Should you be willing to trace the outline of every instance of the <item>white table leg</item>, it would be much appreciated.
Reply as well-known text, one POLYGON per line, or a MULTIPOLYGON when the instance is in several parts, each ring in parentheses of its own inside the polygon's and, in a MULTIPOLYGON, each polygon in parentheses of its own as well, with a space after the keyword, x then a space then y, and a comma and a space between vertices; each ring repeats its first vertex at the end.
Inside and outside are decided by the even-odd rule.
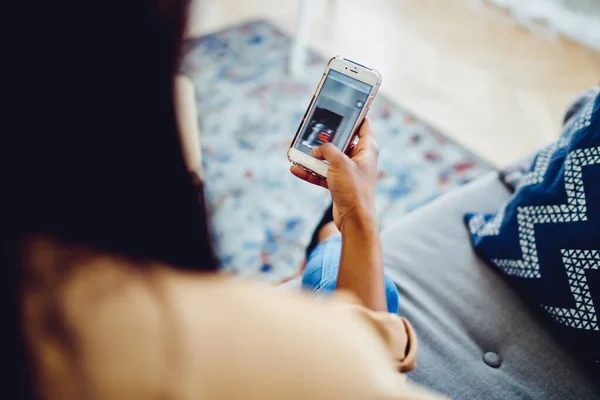
POLYGON ((310 10, 311 0, 300 0, 295 38, 294 36, 289 61, 289 71, 293 76, 297 76, 301 75, 306 62, 307 51, 307 47, 310 31, 310 10))

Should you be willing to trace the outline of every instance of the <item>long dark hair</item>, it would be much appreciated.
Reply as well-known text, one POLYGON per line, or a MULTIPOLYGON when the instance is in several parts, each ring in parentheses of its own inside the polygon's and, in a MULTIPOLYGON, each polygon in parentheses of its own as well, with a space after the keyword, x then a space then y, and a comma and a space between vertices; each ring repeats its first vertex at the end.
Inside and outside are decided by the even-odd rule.
POLYGON ((27 76, 20 93, 12 99, 22 117, 16 131, 8 132, 16 141, 11 150, 9 177, 2 185, 8 213, 2 224, 3 236, 2 266, 8 290, 3 291, 2 300, 9 310, 4 322, 10 331, 8 344, 10 356, 2 357, 8 366, 2 370, 16 374, 2 391, 20 399, 33 398, 27 363, 27 354, 21 332, 19 290, 22 274, 18 245, 26 237, 42 234, 70 243, 85 244, 103 250, 137 258, 158 260, 183 268, 214 272, 219 266, 211 248, 201 190, 193 184, 184 164, 178 136, 173 97, 173 76, 177 66, 186 8, 186 0, 149 0, 126 2, 75 3, 75 8, 53 2, 31 12, 23 30, 36 33, 25 38, 17 61, 27 76))

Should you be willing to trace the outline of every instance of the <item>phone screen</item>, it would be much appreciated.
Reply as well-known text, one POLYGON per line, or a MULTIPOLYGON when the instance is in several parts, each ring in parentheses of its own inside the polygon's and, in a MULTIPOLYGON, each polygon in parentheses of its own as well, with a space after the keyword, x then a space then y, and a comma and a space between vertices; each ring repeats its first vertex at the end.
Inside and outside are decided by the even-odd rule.
POLYGON ((332 143, 342 150, 348 140, 372 89, 372 86, 336 71, 330 70, 314 103, 311 111, 307 116, 306 123, 294 147, 302 152, 312 155, 313 148, 328 142, 332 143))

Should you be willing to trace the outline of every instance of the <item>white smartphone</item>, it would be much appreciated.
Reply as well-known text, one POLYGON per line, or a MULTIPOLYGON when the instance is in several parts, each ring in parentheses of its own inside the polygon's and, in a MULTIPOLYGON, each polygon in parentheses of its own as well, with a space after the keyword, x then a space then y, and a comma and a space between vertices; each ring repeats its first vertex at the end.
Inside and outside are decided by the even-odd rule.
POLYGON ((312 174, 326 179, 328 167, 326 161, 318 160, 312 156, 312 148, 330 142, 344 152, 349 148, 380 87, 382 79, 379 72, 337 55, 329 61, 295 136, 288 151, 288 158, 290 162, 306 170, 312 174))

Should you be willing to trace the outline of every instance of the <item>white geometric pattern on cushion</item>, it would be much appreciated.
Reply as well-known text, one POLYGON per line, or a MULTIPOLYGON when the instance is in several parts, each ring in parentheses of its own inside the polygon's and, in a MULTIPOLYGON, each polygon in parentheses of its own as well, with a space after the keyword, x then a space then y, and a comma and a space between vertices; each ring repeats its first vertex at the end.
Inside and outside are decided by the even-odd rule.
POLYGON ((587 211, 584 187, 582 176, 582 168, 588 165, 600 163, 600 147, 586 149, 578 149, 571 152, 567 157, 564 164, 565 170, 564 174, 565 190, 567 197, 567 204, 556 205, 522 206, 517 208, 517 214, 519 241, 522 253, 522 260, 495 259, 491 260, 507 274, 525 278, 540 278, 538 254, 535 237, 535 224, 575 222, 587 220, 586 210, 587 211))
POLYGON ((558 322, 573 328, 600 331, 600 326, 587 280, 586 274, 586 270, 596 270, 600 269, 600 251, 594 250, 570 250, 565 249, 561 250, 563 262, 565 266, 571 291, 575 301, 575 309, 546 306, 541 306, 558 322))
MULTIPOLYGON (((535 162, 534 168, 523 176, 519 182, 515 190, 519 190, 520 188, 542 182, 544 176, 548 168, 551 158, 557 150, 567 145, 569 141, 567 137, 561 137, 558 141, 551 144, 539 152, 535 162)), ((505 216, 506 208, 511 200, 509 198, 501 207, 492 220, 486 223, 482 213, 472 218, 469 222, 469 228, 472 234, 476 234, 480 236, 496 236, 500 234, 500 228, 505 216)))
MULTIPOLYGON (((589 100, 583 108, 578 117, 571 120, 565 128, 569 133, 560 137, 557 141, 540 150, 536 158, 534 168, 523 176, 515 190, 515 192, 524 187, 542 182, 547 171, 551 159, 556 151, 568 145, 571 136, 580 130, 586 128, 590 125, 594 102, 592 99, 596 97, 600 92, 600 87, 595 87, 588 92, 589 100)), ((511 200, 510 198, 500 207, 494 218, 486 223, 483 214, 479 214, 473 217, 469 222, 469 229, 471 233, 480 236, 496 236, 500 234, 500 228, 505 216, 506 208, 511 200)))

